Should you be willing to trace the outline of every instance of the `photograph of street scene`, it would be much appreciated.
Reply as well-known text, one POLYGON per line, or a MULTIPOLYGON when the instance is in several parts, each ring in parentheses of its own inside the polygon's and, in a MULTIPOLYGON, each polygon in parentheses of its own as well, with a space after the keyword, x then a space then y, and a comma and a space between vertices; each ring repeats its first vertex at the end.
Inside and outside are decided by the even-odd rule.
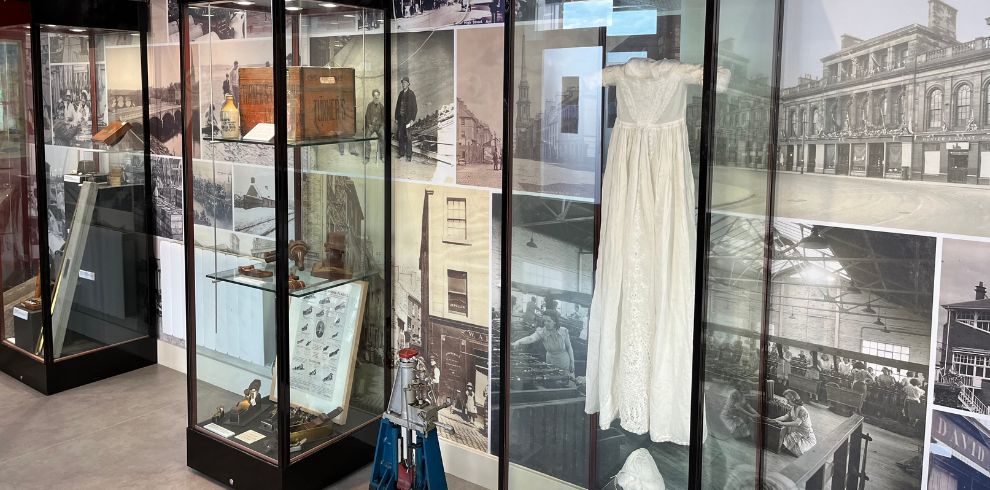
MULTIPOLYGON (((783 46, 781 103, 778 135, 776 216, 888 228, 978 236, 990 236, 990 113, 990 88, 983 73, 990 68, 990 3, 977 0, 879 0, 868 2, 799 2, 787 9, 783 46)), ((754 163, 740 156, 746 149, 732 146, 719 164, 734 168, 718 170, 715 180, 745 188, 759 187, 766 178, 761 160, 754 163)), ((744 199, 727 210, 759 215, 765 210, 762 198, 744 199)))

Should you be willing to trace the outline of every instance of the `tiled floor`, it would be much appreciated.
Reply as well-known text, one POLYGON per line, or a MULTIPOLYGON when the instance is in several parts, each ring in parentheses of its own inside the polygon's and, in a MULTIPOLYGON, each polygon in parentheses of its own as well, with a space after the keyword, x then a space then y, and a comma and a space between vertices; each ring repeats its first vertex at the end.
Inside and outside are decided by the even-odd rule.
MULTIPOLYGON (((221 488, 217 484, 185 466, 186 387, 184 374, 159 366, 153 366, 49 397, 44 396, 0 373, 0 489, 116 489, 123 488, 190 489, 221 488)), ((343 490, 368 488, 370 469, 366 468, 329 488, 343 490)), ((482 488, 449 476, 450 489, 471 490, 482 488)))

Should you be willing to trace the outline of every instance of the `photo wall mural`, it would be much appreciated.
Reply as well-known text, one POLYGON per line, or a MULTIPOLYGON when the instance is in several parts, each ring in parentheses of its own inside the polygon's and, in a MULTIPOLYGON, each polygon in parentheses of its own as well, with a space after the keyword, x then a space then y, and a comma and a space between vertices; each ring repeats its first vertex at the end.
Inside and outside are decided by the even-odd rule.
MULTIPOLYGON (((739 250, 738 243, 763 243, 767 196, 746 192, 766 180, 768 161, 777 171, 768 323, 771 342, 764 369, 774 381, 775 401, 787 389, 796 391, 807 409, 818 444, 853 419, 870 437, 870 484, 883 488, 940 488, 953 454, 943 450, 955 427, 990 427, 990 397, 981 386, 990 376, 990 274, 982 265, 990 255, 990 7, 983 0, 817 0, 786 3, 777 155, 767 155, 768 95, 751 88, 766 82, 767 67, 750 66, 744 55, 728 56, 733 44, 722 41, 720 63, 733 69, 732 105, 717 108, 731 134, 718 138, 713 248, 759 258, 761 250, 739 250)), ((394 0, 392 50, 391 109, 393 193, 393 261, 392 348, 418 347, 429 365, 437 393, 452 404, 440 416, 455 431, 440 431, 443 439, 486 453, 497 448, 498 316, 512 315, 514 325, 529 325, 548 316, 574 333, 574 376, 583 377, 588 308, 593 287, 594 208, 600 182, 601 148, 614 118, 614 96, 599 90, 601 65, 623 62, 630 57, 691 58, 698 50, 682 30, 691 2, 654 1, 660 42, 642 43, 635 34, 600 47, 599 27, 569 23, 558 8, 536 2, 518 2, 513 135, 503 135, 503 2, 394 0), (503 142, 508 136, 514 146, 513 250, 500 249, 503 142), (512 311, 499 312, 502 257, 513 260, 512 311)), ((167 241, 182 241, 182 178, 179 97, 178 9, 175 0, 153 0, 149 50, 156 233, 167 241)), ((255 172, 265 155, 225 155, 224 166, 193 162, 194 222, 224 229, 210 245, 246 255, 273 239, 261 211, 238 208, 238 199, 252 188, 263 197, 272 184, 255 172)), ((755 269, 729 261, 715 265, 724 287, 713 291, 712 318, 727 328, 709 337, 708 355, 755 376, 761 366, 742 362, 759 347, 754 328, 764 315, 755 269)), ((234 46, 270 43, 270 20, 235 17, 201 24, 199 32, 234 46)), ((724 445, 750 437, 721 412, 736 386, 708 383, 709 431, 724 445)), ((584 485, 583 462, 588 442, 573 440, 568 454, 532 458, 523 464, 584 485)), ((225 151, 222 144, 208 150, 199 144, 220 101, 201 89, 194 152, 225 151)), ((71 96, 76 46, 47 47, 63 58, 50 76, 71 96)), ((782 475, 801 457, 783 446, 766 457, 767 470, 782 475)), ((516 434, 522 423, 513 426, 514 454, 543 454, 534 434, 516 434)), ((378 145, 347 147, 341 157, 356 166, 379 157, 378 145)), ((328 64, 334 57, 325 39, 314 38, 306 49, 311 63, 328 64)), ((557 422, 586 435, 588 421, 579 409, 557 422)), ((513 356, 544 361, 546 354, 539 344, 520 346, 513 356)), ((222 58, 213 73, 232 70, 233 63, 264 65, 259 59, 222 58)), ((700 97, 689 101, 689 122, 700 108, 700 97)), ((46 94, 46 106, 58 107, 56 94, 46 94)), ((223 93, 221 78, 212 81, 213 93, 223 93)), ((527 337, 532 329, 512 333, 513 340, 527 337)), ((359 102, 359 128, 367 103, 359 102)))
POLYGON ((499 268, 497 216, 502 212, 492 199, 502 188, 502 145, 503 13, 500 1, 396 2, 392 30, 392 110, 393 242, 398 244, 393 251, 393 348, 416 347, 430 368, 438 399, 452 405, 440 412, 440 420, 455 430, 439 432, 442 439, 485 453, 492 448, 494 380, 492 344, 498 335, 499 268))
MULTIPOLYGON (((951 441, 964 430, 973 435, 970 449, 987 448, 990 392, 982 390, 990 357, 990 324, 983 263, 988 260, 990 187, 990 4, 976 0, 876 0, 869 2, 833 1, 789 2, 785 10, 778 145, 769 329, 773 347, 767 368, 776 373, 775 395, 792 388, 803 402, 818 445, 829 444, 836 430, 856 424, 872 439, 863 458, 871 487, 944 489, 962 485, 987 486, 990 477, 967 482, 959 467, 969 456, 951 441)), ((794 460, 791 449, 768 453, 766 470, 786 475, 794 460)), ((762 170, 733 164, 731 179, 758 179, 762 170)), ((762 214, 745 199, 730 207, 731 212, 762 214)), ((970 459, 967 464, 986 474, 987 463, 970 459)), ((798 455, 813 446, 805 442, 796 446, 798 455)))

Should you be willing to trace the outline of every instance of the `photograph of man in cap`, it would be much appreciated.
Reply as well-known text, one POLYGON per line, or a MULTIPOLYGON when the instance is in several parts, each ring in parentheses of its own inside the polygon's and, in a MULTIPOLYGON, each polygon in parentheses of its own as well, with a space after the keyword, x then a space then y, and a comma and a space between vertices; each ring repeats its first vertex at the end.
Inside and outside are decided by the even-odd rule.
POLYGON ((409 137, 408 128, 416 119, 417 113, 417 105, 415 93, 410 88, 410 82, 408 77, 404 76, 401 80, 401 89, 396 103, 395 114, 395 121, 398 132, 397 137, 398 141, 398 155, 400 158, 404 156, 407 161, 411 161, 412 153, 412 143, 409 137))
MULTIPOLYGON (((383 127, 383 105, 381 101, 381 91, 376 87, 372 92, 373 100, 368 104, 365 115, 365 136, 376 135, 378 144, 377 151, 376 163, 384 160, 383 154, 385 141, 383 127)), ((368 163, 371 153, 371 142, 366 140, 364 148, 364 162, 368 163)))

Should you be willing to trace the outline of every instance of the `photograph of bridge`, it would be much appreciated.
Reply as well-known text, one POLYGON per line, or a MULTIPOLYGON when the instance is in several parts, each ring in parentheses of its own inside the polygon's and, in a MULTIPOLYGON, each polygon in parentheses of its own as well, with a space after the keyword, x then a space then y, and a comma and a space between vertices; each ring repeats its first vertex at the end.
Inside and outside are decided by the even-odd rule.
POLYGON ((174 45, 149 47, 149 123, 152 140, 151 147, 153 154, 176 156, 181 156, 181 92, 179 68, 179 45, 174 45))

